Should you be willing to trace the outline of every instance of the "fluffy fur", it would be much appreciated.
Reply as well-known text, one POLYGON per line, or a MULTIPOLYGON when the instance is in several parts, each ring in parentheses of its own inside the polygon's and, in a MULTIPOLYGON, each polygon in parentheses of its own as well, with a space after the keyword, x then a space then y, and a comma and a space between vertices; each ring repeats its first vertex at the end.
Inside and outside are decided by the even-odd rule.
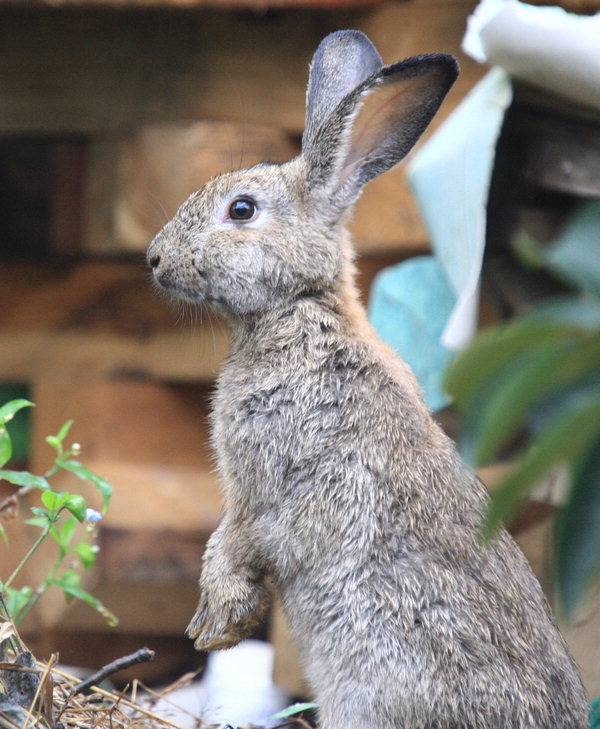
POLYGON ((586 725, 586 699, 576 668, 555 625, 538 584, 518 547, 504 530, 487 550, 477 539, 487 499, 484 487, 461 462, 453 445, 428 414, 410 369, 376 338, 356 297, 351 241, 346 230, 347 216, 365 181, 399 161, 431 119, 456 75, 456 64, 448 56, 425 56, 384 68, 369 40, 350 30, 326 37, 314 58, 309 81, 307 127, 301 156, 282 166, 265 164, 219 177, 190 197, 150 246, 148 256, 160 285, 195 302, 207 301, 229 317, 233 333, 231 353, 219 377, 213 408, 213 440, 224 490, 225 515, 205 551, 198 610, 187 630, 200 650, 230 647, 249 634, 267 611, 270 578, 281 597, 317 701, 322 729, 583 729, 586 725), (227 218, 228 205, 238 194, 255 198, 259 212, 255 221, 239 224, 227 218))

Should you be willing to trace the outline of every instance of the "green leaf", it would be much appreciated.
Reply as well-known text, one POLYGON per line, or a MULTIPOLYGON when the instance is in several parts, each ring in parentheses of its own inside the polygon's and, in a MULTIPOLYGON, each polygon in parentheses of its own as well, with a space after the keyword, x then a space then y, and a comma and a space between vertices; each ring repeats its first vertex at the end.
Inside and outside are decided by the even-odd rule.
POLYGON ((12 456, 12 442, 9 434, 7 430, 4 425, 0 425, 0 467, 4 466, 8 462, 12 456))
POLYGON ((272 719, 279 720, 288 718, 304 712, 318 709, 318 705, 314 703, 296 703, 277 713, 273 715, 272 719))
POLYGON ((78 573, 73 570, 65 570, 61 576, 57 583, 60 587, 76 587, 80 586, 81 582, 81 577, 78 573))
POLYGON ((555 544, 557 583, 557 592, 561 606, 566 615, 570 617, 592 581, 597 576, 600 563, 600 441, 597 441, 592 448, 573 469, 571 489, 566 503, 558 516, 555 526, 555 544))
POLYGON ((4 526, 0 523, 0 537, 5 544, 7 547, 8 545, 8 537, 5 530, 4 526))
MULTIPOLYGON (((74 516, 70 516, 62 525, 60 528, 55 525, 49 530, 52 537, 57 543, 59 547, 59 553, 61 558, 65 557, 69 550, 74 531, 79 520, 74 516)), ((66 503, 68 509, 68 500, 66 503)))
POLYGON ((65 503, 65 507, 75 516, 78 521, 82 522, 85 520, 87 505, 85 499, 79 495, 70 495, 65 503))
POLYGON ((101 494, 103 507, 101 512, 106 513, 109 505, 112 494, 112 488, 107 481, 84 466, 80 462, 71 459, 67 460, 57 459, 56 463, 59 467, 72 473, 81 479, 91 482, 101 494))
POLYGON ((111 627, 118 625, 118 618, 110 611, 95 597, 81 588, 79 576, 74 573, 69 572, 63 574, 60 579, 56 579, 50 580, 50 584, 54 584, 62 589, 66 597, 75 598, 80 600, 100 613, 111 627))
POLYGON ((472 344, 455 359, 446 374, 445 383, 447 391, 461 410, 466 411, 473 405, 488 382, 493 382, 502 370, 524 352, 531 353, 535 348, 551 344, 560 345, 564 343, 565 339, 578 331, 564 324, 525 318, 507 326, 482 331, 472 344))
POLYGON ((583 378, 587 373, 600 371, 600 337, 586 337, 581 342, 563 344, 549 343, 537 349, 527 357, 517 358, 498 381, 498 385, 488 393, 483 402, 476 401, 476 413, 469 421, 474 463, 479 466, 492 459, 502 445, 525 424, 526 417, 531 408, 547 396, 556 397, 556 393, 583 378))
POLYGON ((45 440, 60 456, 61 449, 61 445, 56 436, 51 435, 46 436, 45 440))
POLYGON ((46 525, 51 521, 50 517, 50 513, 45 509, 38 507, 31 507, 31 511, 35 516, 37 518, 46 520, 46 525))
POLYGON ((45 491, 51 490, 49 482, 43 477, 34 475, 25 471, 0 470, 0 480, 5 480, 14 485, 40 489, 40 490, 45 491))
POLYGON ((550 245, 543 248, 542 258, 545 264, 563 279, 575 286, 600 296, 600 257, 597 243, 600 226, 600 204, 596 201, 590 201, 581 206, 573 215, 556 240, 550 245))
POLYGON ((8 612, 13 619, 27 603, 33 592, 32 588, 28 586, 25 586, 17 589, 12 587, 5 588, 7 598, 6 601, 8 612))
POLYGON ((59 430, 56 436, 57 440, 62 443, 68 434, 72 426, 74 421, 71 419, 65 421, 59 430))
POLYGON ((551 298, 540 304, 520 318, 530 322, 541 322, 548 321, 565 326, 571 329, 575 329, 581 332, 600 331, 600 299, 587 295, 579 296, 564 296, 551 298))
POLYGON ((483 529, 483 537, 489 540, 501 522, 510 522, 531 488, 556 464, 571 462, 589 449, 592 443, 600 437, 600 396, 582 405, 578 405, 562 413, 550 422, 540 431, 536 443, 532 445, 516 467, 493 493, 483 529))
POLYGON ((11 420, 17 412, 24 408, 31 407, 35 407, 35 404, 25 399, 15 399, 0 407, 0 424, 5 424, 11 420))
POLYGON ((43 492, 41 496, 42 503, 48 510, 51 516, 56 516, 59 510, 64 506, 65 506, 70 497, 70 494, 66 492, 55 492, 51 490, 43 492))
POLYGON ((78 554, 85 569, 89 569, 95 564, 97 556, 97 550, 93 546, 86 542, 82 542, 77 544, 74 551, 78 554))
MULTIPOLYGON (((25 523, 29 525, 34 526, 45 529, 49 523, 49 519, 45 516, 39 516, 31 518, 25 520, 25 523)), ((53 531, 51 528, 51 534, 53 531)))

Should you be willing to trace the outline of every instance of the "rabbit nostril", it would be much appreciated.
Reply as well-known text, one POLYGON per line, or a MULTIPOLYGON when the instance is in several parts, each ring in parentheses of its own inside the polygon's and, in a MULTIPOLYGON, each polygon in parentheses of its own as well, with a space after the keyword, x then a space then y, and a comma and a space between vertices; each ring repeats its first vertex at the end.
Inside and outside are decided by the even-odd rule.
POLYGON ((154 255, 149 259, 150 267, 155 268, 159 265, 160 261, 160 256, 158 255, 154 255))

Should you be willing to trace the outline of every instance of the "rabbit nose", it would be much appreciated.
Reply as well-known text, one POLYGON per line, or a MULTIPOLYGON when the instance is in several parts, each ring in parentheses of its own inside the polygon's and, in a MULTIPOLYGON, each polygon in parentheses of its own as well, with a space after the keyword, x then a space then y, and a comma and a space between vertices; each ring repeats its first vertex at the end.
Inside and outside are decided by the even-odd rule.
POLYGON ((160 262, 160 255, 157 254, 153 255, 149 258, 149 263, 152 268, 155 269, 157 268, 160 262))

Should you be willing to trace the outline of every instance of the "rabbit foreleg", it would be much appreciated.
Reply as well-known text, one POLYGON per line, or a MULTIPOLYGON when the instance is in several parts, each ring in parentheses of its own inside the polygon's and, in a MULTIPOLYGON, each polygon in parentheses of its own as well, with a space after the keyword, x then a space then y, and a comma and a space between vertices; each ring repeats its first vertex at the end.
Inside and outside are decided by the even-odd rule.
POLYGON ((208 541, 204 555, 202 573, 200 579, 200 598, 196 612, 187 629, 187 634, 194 639, 196 650, 211 650, 231 647, 250 635, 265 615, 269 601, 269 593, 264 584, 264 575, 258 567, 258 559, 250 542, 244 538, 243 526, 226 516, 208 541))

